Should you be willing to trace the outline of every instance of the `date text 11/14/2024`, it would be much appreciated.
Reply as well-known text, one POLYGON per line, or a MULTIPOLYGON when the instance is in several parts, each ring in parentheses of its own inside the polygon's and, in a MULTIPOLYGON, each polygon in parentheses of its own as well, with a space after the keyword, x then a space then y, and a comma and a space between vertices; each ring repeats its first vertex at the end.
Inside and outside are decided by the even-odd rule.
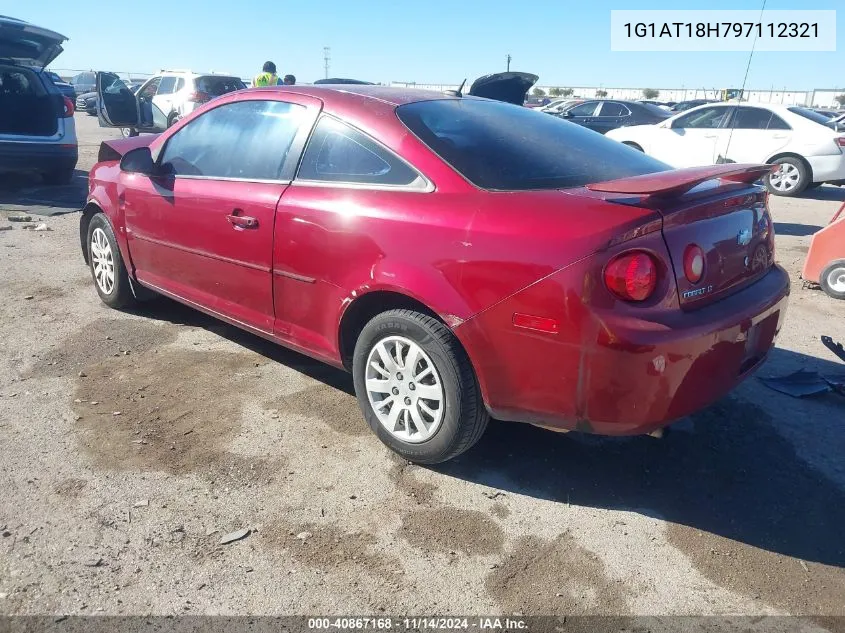
POLYGON ((453 630, 514 631, 529 629, 526 621, 518 618, 480 617, 421 617, 389 617, 342 617, 308 618, 308 628, 312 630, 453 630))

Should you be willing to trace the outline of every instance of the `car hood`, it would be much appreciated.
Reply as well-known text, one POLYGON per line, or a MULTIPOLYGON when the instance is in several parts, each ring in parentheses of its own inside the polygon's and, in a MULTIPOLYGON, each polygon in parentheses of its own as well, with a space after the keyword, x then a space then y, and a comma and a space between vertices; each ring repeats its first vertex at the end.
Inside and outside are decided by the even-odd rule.
POLYGON ((0 59, 6 59, 21 65, 36 67, 42 69, 52 62, 63 50, 61 44, 69 38, 58 33, 12 18, 0 17, 0 59))
POLYGON ((538 81, 538 75, 522 72, 505 72, 482 76, 474 81, 468 92, 469 95, 491 99, 523 106, 527 92, 538 81))

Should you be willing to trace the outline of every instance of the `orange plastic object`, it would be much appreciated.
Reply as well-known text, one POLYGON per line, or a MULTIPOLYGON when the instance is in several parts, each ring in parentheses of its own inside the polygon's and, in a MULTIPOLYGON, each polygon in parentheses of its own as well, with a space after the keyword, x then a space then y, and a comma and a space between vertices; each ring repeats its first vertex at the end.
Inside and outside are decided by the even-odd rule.
POLYGON ((821 271, 834 260, 845 259, 845 203, 843 203, 831 220, 828 225, 817 232, 813 235, 801 275, 804 280, 812 282, 819 283, 821 271))

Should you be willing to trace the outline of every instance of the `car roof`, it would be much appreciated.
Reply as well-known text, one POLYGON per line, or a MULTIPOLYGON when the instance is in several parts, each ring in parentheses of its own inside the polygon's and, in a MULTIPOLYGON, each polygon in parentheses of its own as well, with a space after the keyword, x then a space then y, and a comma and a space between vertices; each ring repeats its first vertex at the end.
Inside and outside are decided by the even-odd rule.
POLYGON ((456 97, 438 91, 410 88, 400 88, 372 85, 342 84, 324 84, 313 86, 302 85, 288 86, 275 86, 255 88, 250 88, 249 91, 273 91, 283 93, 292 93, 319 98, 328 106, 340 106, 363 100, 367 100, 375 104, 379 103, 393 107, 405 104, 423 101, 458 99, 462 98, 473 99, 477 97, 456 97))

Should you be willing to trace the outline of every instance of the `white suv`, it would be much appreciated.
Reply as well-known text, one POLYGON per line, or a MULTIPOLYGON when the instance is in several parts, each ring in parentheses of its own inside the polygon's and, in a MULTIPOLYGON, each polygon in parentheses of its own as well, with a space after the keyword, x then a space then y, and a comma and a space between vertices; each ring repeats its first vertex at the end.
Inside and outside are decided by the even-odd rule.
MULTIPOLYGON (((142 85, 137 92, 140 109, 141 120, 146 122, 145 128, 165 129, 183 117, 189 114, 198 106, 215 98, 247 87, 239 77, 228 75, 209 73, 197 73, 187 70, 162 70, 142 85)), ((126 135, 134 135, 138 132, 133 128, 124 128, 122 132, 126 135)))

